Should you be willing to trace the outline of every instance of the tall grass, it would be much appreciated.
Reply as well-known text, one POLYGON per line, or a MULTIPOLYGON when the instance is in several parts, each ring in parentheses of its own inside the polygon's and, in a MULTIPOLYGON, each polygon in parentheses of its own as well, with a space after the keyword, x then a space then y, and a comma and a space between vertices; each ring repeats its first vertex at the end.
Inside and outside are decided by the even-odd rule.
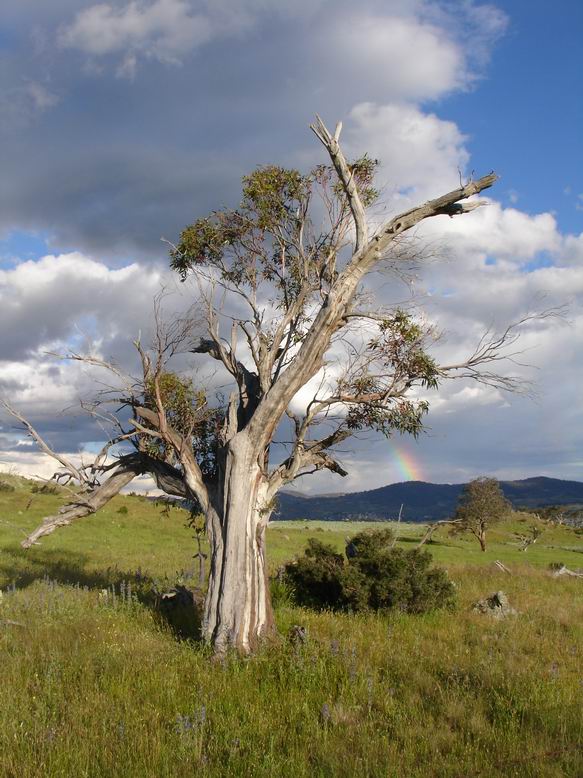
POLYGON ((11 778, 46 776, 239 776, 468 775, 573 776, 582 775, 583 705, 583 604, 578 580, 551 580, 544 573, 526 569, 511 580, 486 570, 455 574, 461 599, 458 613, 392 617, 320 615, 282 605, 276 615, 283 635, 296 622, 307 627, 308 643, 296 646, 284 640, 249 661, 231 657, 222 665, 212 664, 204 647, 176 639, 152 610, 129 597, 106 598, 97 591, 37 581, 23 590, 4 592, 0 609, 0 773, 11 778), (471 612, 469 605, 479 594, 503 587, 520 614, 498 623, 471 612))
MULTIPOLYGON (((311 612, 293 607, 280 591, 275 615, 283 638, 251 659, 229 658, 217 665, 198 643, 177 638, 147 597, 149 577, 174 579, 194 552, 181 517, 161 518, 155 508, 132 497, 52 538, 26 556, 17 549, 15 527, 0 535, 0 775, 7 778, 68 777, 295 776, 579 776, 583 774, 583 586, 581 580, 550 577, 545 567, 548 555, 572 565, 582 541, 569 534, 553 535, 550 543, 522 554, 511 543, 511 535, 493 538, 492 558, 505 558, 513 575, 500 573, 472 544, 444 537, 428 548, 444 557, 458 591, 458 611, 425 615, 353 616, 311 612), (519 614, 499 622, 471 611, 473 601, 502 588, 519 614), (295 623, 307 628, 307 643, 296 644, 285 637, 295 623), (150 571, 135 572, 145 556, 150 571), (115 512, 123 503, 128 506, 128 515, 115 512), (576 548, 568 559, 562 547, 576 548), (160 551, 147 556, 156 542, 160 551)), ((312 531, 286 525, 270 531, 275 560, 292 557, 312 531)), ((0 518, 25 525, 37 519, 5 506, 0 518)), ((342 546, 346 525, 327 528, 326 541, 342 546)), ((0 499, 26 502, 18 490, 0 499)), ((58 498, 42 494, 44 502, 58 498)), ((419 534, 416 527, 402 534, 419 534)))

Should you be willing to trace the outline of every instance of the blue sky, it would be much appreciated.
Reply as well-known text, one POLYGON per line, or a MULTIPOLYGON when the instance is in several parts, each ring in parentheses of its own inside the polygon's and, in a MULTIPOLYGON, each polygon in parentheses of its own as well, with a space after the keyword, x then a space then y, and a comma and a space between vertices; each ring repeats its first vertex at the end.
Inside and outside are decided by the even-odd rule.
POLYGON ((583 145, 580 138, 583 125, 583 101, 580 97, 583 68, 583 5, 575 0, 560 0, 552 5, 544 0, 521 1, 497 3, 508 15, 508 28, 497 42, 484 77, 474 91, 445 99, 442 110, 471 136, 469 146, 477 171, 492 165, 502 174, 501 188, 517 194, 519 206, 530 212, 554 211, 563 230, 581 231, 583 211, 576 211, 577 197, 583 189, 583 145))
MULTIPOLYGON (((414 459, 428 481, 458 481, 481 474, 514 477, 542 474, 583 479, 583 411, 580 405, 583 277, 583 106, 579 92, 583 67, 583 4, 569 1, 547 2, 428 2, 416 0, 298 0, 290 4, 273 0, 52 0, 4 0, 0 24, 0 391, 31 416, 58 447, 76 453, 100 437, 97 429, 70 410, 92 390, 92 376, 48 357, 45 352, 85 344, 132 366, 131 338, 149 328, 151 299, 161 283, 173 285, 162 237, 174 239, 185 224, 215 207, 237 203, 241 175, 266 162, 303 167, 322 161, 321 151, 307 127, 317 110, 330 124, 342 118, 347 152, 369 152, 383 163, 380 174, 386 213, 452 189, 462 175, 496 170, 502 178, 490 194, 491 206, 462 221, 434 220, 425 237, 441 246, 444 261, 425 267, 415 289, 426 315, 447 333, 443 349, 462 354, 485 327, 502 326, 538 308, 568 303, 568 323, 552 322, 525 332, 523 342, 534 367, 523 372, 537 384, 537 401, 451 384, 432 400, 428 434, 417 443, 405 439, 356 441, 345 457, 352 475, 344 483, 317 477, 307 488, 326 491, 376 487, 401 477, 393 465, 395 448, 414 459)), ((0 417, 0 462, 32 473, 42 466, 29 447, 15 446, 11 424, 0 417)), ((183 290, 170 305, 180 309, 185 303, 183 290)))

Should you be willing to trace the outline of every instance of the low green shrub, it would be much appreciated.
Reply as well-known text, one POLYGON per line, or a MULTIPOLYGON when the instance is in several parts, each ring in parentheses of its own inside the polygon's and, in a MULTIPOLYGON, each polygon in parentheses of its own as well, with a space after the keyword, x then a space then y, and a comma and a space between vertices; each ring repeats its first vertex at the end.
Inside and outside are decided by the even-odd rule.
POLYGON ((270 578, 270 590, 272 606, 276 609, 282 607, 293 606, 295 598, 293 590, 288 582, 279 577, 270 578))
POLYGON ((122 507, 118 508, 117 513, 123 515, 127 515, 128 513, 128 507, 126 506, 120 506, 122 507))
POLYGON ((282 580, 290 585, 296 603, 317 609, 333 608, 342 602, 342 591, 341 578, 344 561, 342 556, 334 551, 333 547, 313 538, 309 538, 304 556, 285 565, 282 580))
POLYGON ((0 492, 14 492, 15 490, 15 486, 6 481, 0 480, 0 492))
POLYGON ((52 495, 60 493, 56 484, 50 483, 45 483, 41 485, 37 484, 33 484, 31 488, 31 493, 48 494, 52 495))
POLYGON ((407 612, 420 613, 442 608, 452 608, 455 600, 455 590, 444 569, 432 566, 432 557, 426 550, 407 550, 394 546, 391 529, 363 531, 347 541, 346 558, 330 546, 310 537, 304 556, 286 565, 282 578, 289 586, 297 603, 312 608, 358 612, 370 610, 381 611, 396 609, 407 612))

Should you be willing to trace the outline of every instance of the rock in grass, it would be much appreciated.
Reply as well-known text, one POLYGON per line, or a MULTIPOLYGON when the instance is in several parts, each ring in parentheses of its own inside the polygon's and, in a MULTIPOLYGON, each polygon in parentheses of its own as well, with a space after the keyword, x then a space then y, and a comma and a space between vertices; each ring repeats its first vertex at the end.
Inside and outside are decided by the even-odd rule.
POLYGON ((157 603, 158 609, 162 612, 166 614, 182 609, 189 611, 193 609, 198 610, 202 609, 204 602, 204 594, 198 589, 191 589, 181 585, 177 585, 168 591, 162 593, 158 596, 157 603))
POLYGON ((487 614, 497 619, 505 618, 505 617, 518 614, 516 610, 510 606, 507 595, 502 591, 498 591, 488 597, 478 601, 473 607, 474 612, 487 614))
POLYGON ((288 633, 288 639, 292 645, 296 647, 306 644, 308 639, 306 627, 299 625, 293 625, 290 629, 288 633))

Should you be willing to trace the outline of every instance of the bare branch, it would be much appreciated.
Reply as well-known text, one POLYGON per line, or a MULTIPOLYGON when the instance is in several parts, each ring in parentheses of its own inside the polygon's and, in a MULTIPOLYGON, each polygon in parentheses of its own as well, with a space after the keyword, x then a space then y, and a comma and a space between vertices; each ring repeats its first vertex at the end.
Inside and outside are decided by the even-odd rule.
POLYGON ((159 413, 148 408, 139 406, 134 408, 135 414, 147 422, 151 426, 147 427, 134 420, 133 424, 142 432, 151 436, 161 438, 173 448, 184 470, 184 481, 204 510, 208 506, 209 496, 205 480, 192 448, 192 443, 162 420, 159 413))
POLYGON ((72 462, 61 454, 54 451, 46 442, 27 419, 23 416, 5 400, 0 400, 0 405, 24 426, 30 436, 44 453, 58 461, 61 465, 78 483, 88 485, 91 483, 82 469, 77 468, 72 462))
POLYGON ((339 144, 339 138, 342 127, 342 123, 338 123, 334 136, 329 132, 321 118, 316 115, 316 122, 309 126, 327 150, 343 188, 347 197, 355 225, 356 233, 355 252, 359 252, 368 242, 368 229, 366 215, 353 174, 350 169, 339 144))
POLYGON ((288 483, 306 474, 306 468, 314 468, 311 472, 326 469, 344 477, 349 473, 334 459, 326 452, 351 436, 352 432, 340 426, 326 437, 315 441, 306 441, 305 437, 313 418, 309 412, 303 422, 294 417, 296 429, 296 438, 291 455, 273 470, 269 477, 269 494, 274 496, 284 483, 288 483))
POLYGON ((238 365, 233 356, 232 352, 227 350, 218 337, 209 339, 201 338, 198 345, 194 348, 190 350, 192 354, 207 354, 224 365, 231 375, 237 377, 239 370, 238 365))
MULTIPOLYGON (((447 215, 451 217, 473 211, 477 207, 487 204, 487 201, 475 201, 471 203, 463 203, 459 202, 479 193, 493 185, 499 177, 493 172, 475 181, 471 181, 455 190, 402 213, 392 218, 367 245, 364 254, 369 255, 370 250, 381 252, 399 235, 409 230, 427 218, 442 215, 447 215)), ((370 261, 370 257, 363 256, 363 260, 370 261)))
POLYGON ((418 548, 422 547, 426 542, 431 541, 433 535, 437 529, 441 526, 448 525, 453 525, 461 523, 461 519, 450 519, 448 520, 442 520, 431 523, 422 537, 417 547, 418 548))
POLYGON ((129 382, 128 376, 123 373, 114 363, 92 355, 83 355, 72 352, 67 354, 53 354, 51 355, 63 360, 81 362, 90 366, 102 368, 116 375, 122 382, 126 390, 132 392, 132 386, 129 382))
POLYGON ((136 454, 126 458, 117 463, 117 468, 109 478, 101 485, 94 489, 90 495, 78 500, 73 500, 59 510, 57 514, 45 518, 40 526, 29 535, 21 544, 23 548, 28 548, 37 543, 40 538, 52 533, 60 527, 69 525, 75 520, 94 513, 106 504, 125 486, 138 475, 144 472, 143 462, 136 454))
POLYGON ((521 394, 529 394, 532 389, 532 382, 517 376, 503 375, 483 367, 501 362, 510 362, 523 367, 531 366, 517 359, 524 354, 523 350, 511 351, 512 347, 516 344, 520 336, 519 330, 529 323, 551 319, 563 319, 563 307, 526 315, 518 321, 507 326, 501 333, 493 334, 488 330, 484 333, 472 354, 463 362, 439 366, 439 372, 442 377, 449 378, 469 378, 482 384, 509 392, 521 394))
POLYGON ((151 474, 159 488, 169 494, 184 498, 191 498, 191 494, 185 483, 182 473, 167 463, 144 455, 136 453, 121 458, 117 461, 101 468, 101 474, 113 470, 112 474, 101 484, 95 482, 91 494, 79 495, 72 494, 73 498, 55 514, 44 519, 41 525, 24 540, 21 544, 25 549, 37 544, 40 538, 53 533, 57 529, 70 524, 79 519, 97 512, 136 477, 147 472, 151 474))

